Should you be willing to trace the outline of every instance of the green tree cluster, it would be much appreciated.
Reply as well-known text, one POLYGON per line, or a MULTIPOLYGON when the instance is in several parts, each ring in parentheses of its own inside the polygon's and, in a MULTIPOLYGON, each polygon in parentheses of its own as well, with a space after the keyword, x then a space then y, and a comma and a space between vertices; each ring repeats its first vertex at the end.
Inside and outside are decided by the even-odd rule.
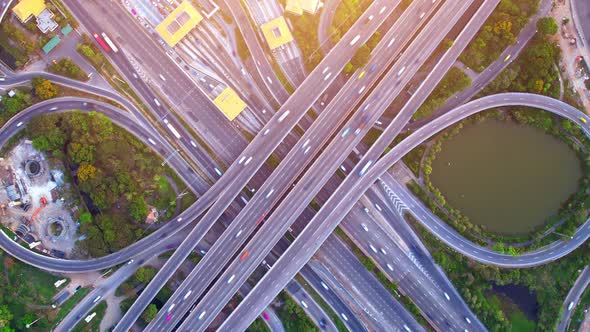
POLYGON ((158 313, 158 310, 155 304, 151 303, 153 304, 149 304, 148 306, 142 314, 141 316, 144 321, 144 322, 149 323, 155 318, 158 313))
POLYGON ((320 15, 309 15, 305 14, 300 16, 289 14, 286 16, 293 26, 292 33, 294 39, 302 53, 305 69, 311 72, 321 61, 323 57, 317 36, 320 15))
POLYGON ((502 0, 498 6, 480 30, 475 38, 461 55, 459 59, 465 64, 472 69, 479 72, 483 71, 490 63, 496 60, 504 49, 508 46, 515 43, 516 37, 525 25, 532 14, 536 12, 539 0, 502 0))
POLYGON ((46 79, 39 77, 37 77, 32 79, 31 83, 33 88, 34 94, 42 100, 45 100, 57 97, 59 90, 52 82, 46 79))
POLYGON ((503 71, 484 89, 483 94, 489 94, 507 91, 518 92, 528 92, 546 95, 555 98, 559 98, 560 93, 559 86, 559 75, 556 66, 561 56, 561 52, 559 48, 547 40, 542 36, 536 36, 514 62, 503 71))
POLYGON ((74 180, 82 200, 93 216, 81 215, 81 232, 87 235, 87 240, 81 242, 82 247, 92 256, 100 256, 120 249, 134 242, 145 232, 135 224, 143 221, 147 215, 147 204, 162 202, 158 209, 175 208, 175 195, 173 191, 160 192, 156 176, 165 174, 166 170, 158 163, 159 158, 146 145, 113 124, 108 118, 97 112, 84 113, 78 111, 74 112, 49 114, 33 117, 27 126, 27 132, 37 149, 47 152, 50 156, 61 160, 70 176, 74 180))
POLYGON ((105 61, 104 57, 100 50, 95 46, 92 40, 89 36, 84 34, 81 38, 81 43, 78 44, 76 50, 90 62, 97 69, 101 67, 105 61))
POLYGON ((282 321, 287 332, 312 331, 319 331, 315 325, 298 304, 288 295, 284 292, 279 293, 279 298, 283 305, 278 313, 278 314, 282 321))
POLYGON ((537 28, 538 32, 544 35, 552 35, 558 32, 558 25, 553 17, 545 17, 540 19, 537 22, 537 28))
POLYGON ((62 58, 55 63, 52 63, 49 67, 49 71, 61 75, 74 79, 84 81, 88 81, 88 74, 77 65, 72 59, 68 58, 62 58))

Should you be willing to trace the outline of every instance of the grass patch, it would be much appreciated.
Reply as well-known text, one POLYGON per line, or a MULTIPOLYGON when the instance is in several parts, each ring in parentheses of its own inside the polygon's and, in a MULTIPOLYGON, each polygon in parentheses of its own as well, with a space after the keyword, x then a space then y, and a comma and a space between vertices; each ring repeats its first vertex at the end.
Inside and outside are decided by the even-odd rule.
POLYGON ((89 288, 81 288, 69 298, 60 306, 59 305, 59 310, 54 320, 54 321, 59 322, 75 307, 75 305, 79 303, 90 290, 89 288))

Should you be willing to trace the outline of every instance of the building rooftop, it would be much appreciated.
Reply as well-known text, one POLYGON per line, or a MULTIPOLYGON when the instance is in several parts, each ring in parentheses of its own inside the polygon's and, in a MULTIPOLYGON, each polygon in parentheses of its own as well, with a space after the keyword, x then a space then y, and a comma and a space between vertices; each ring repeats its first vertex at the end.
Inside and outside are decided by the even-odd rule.
POLYGON ((222 111, 227 118, 231 121, 237 117, 246 107, 245 102, 238 96, 234 90, 228 87, 217 96, 214 100, 215 105, 222 111))
POLYGON ((277 48, 286 44, 292 41, 293 37, 288 27, 284 17, 281 16, 273 20, 263 24, 260 27, 268 43, 271 50, 277 48))
POLYGON ((61 38, 60 37, 56 35, 47 42, 42 48, 43 52, 46 54, 47 54, 61 42, 61 38))
POLYGON ((46 7, 44 0, 22 0, 12 8, 13 12, 21 22, 26 23, 32 16, 36 17, 47 8, 46 7))
POLYGON ((285 5, 285 10, 298 15, 302 15, 304 11, 310 14, 315 14, 320 6, 320 0, 287 0, 286 7, 285 5))
POLYGON ((203 19, 202 15, 192 6, 188 0, 185 0, 167 17, 156 27, 156 30, 159 34, 169 46, 173 47, 183 38, 203 19))

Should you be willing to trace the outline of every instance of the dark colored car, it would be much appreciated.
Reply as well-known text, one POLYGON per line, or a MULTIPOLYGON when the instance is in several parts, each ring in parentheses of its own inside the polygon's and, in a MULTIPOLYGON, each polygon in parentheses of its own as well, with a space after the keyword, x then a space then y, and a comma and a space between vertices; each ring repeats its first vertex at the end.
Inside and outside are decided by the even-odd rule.
POLYGON ((320 327, 320 328, 324 329, 326 327, 326 323, 325 319, 320 319, 319 323, 320 327))

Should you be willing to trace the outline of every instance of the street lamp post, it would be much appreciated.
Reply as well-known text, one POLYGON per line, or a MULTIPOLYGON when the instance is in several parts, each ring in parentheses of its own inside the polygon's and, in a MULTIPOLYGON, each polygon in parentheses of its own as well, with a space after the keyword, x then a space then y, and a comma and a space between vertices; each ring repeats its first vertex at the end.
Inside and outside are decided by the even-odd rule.
POLYGON ((26 324, 26 328, 28 329, 36 322, 42 318, 40 317, 37 318, 37 319, 30 323, 26 324))
POLYGON ((562 233, 560 233, 556 231, 554 231, 554 233, 561 236, 566 238, 573 239, 573 236, 569 236, 562 233))

